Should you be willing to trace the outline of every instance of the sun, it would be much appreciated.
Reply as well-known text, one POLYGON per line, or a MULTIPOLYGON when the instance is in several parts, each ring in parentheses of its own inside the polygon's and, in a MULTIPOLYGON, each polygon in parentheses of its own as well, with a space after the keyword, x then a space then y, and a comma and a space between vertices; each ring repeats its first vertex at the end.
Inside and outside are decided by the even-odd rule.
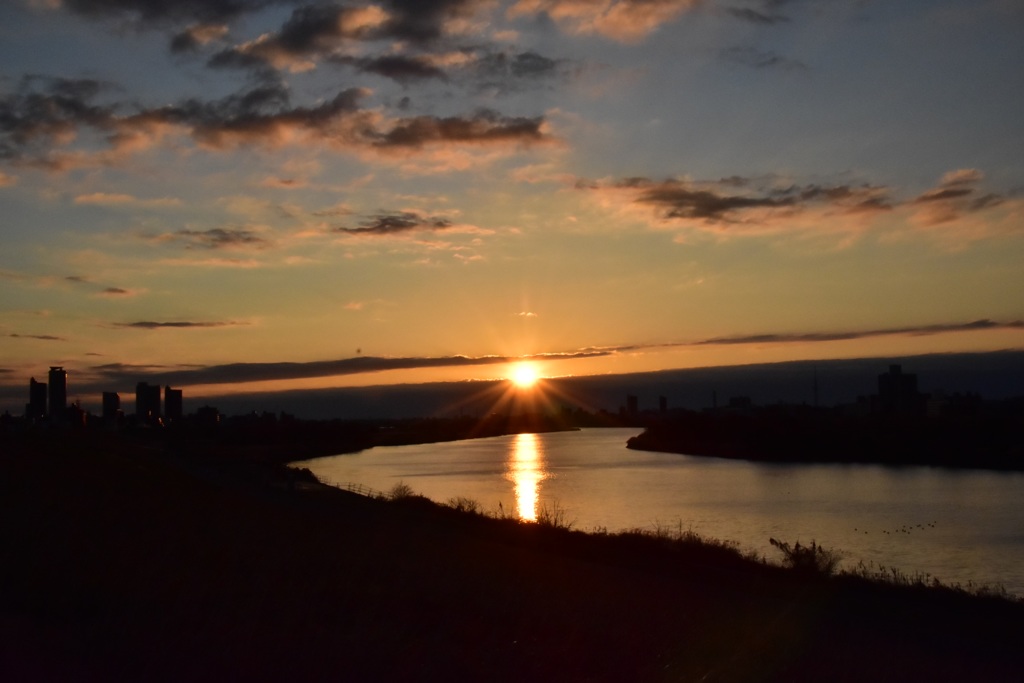
POLYGON ((539 379, 539 374, 537 368, 533 363, 525 362, 521 362, 513 366, 509 379, 519 388, 524 389, 533 387, 539 379))

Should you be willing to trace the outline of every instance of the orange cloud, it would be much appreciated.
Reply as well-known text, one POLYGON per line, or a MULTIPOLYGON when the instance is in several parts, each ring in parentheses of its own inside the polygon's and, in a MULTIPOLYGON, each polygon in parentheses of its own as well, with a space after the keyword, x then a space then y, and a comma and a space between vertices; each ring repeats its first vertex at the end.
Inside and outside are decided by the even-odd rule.
POLYGON ((541 14, 546 14, 567 32, 579 34, 597 34, 621 42, 637 42, 663 25, 676 19, 679 15, 699 5, 701 0, 518 0, 508 11, 508 17, 513 18, 541 14))
POLYGON ((959 169, 945 174, 937 187, 927 190, 912 201, 915 208, 914 221, 924 225, 936 225, 953 222, 967 215, 998 206, 1007 199, 999 194, 979 192, 977 185, 984 179, 984 174, 976 169, 959 169))
POLYGON ((762 178, 731 177, 712 182, 677 178, 654 180, 643 177, 596 181, 576 180, 576 188, 590 193, 601 206, 648 223, 653 227, 678 231, 676 241, 684 242, 693 234, 711 234, 720 238, 772 234, 845 235, 839 246, 847 246, 873 224, 885 225, 888 240, 922 233, 954 249, 978 240, 1019 231, 1020 220, 1024 213, 1024 200, 980 188, 984 175, 976 169, 960 169, 945 174, 938 185, 909 199, 900 199, 890 187, 866 183, 802 184, 774 177, 762 178), (909 230, 915 227, 928 229, 924 232, 909 230))
POLYGON ((99 205, 110 206, 125 205, 149 207, 172 207, 181 205, 181 200, 174 198, 165 198, 141 199, 128 194, 96 192, 89 194, 75 196, 74 203, 81 205, 99 205))
POLYGON ((851 227, 892 208, 887 190, 880 186, 841 184, 833 185, 784 183, 777 179, 752 179, 737 177, 715 181, 696 181, 685 179, 653 180, 642 176, 614 181, 577 181, 576 188, 592 193, 602 206, 632 214, 661 228, 694 230, 723 236, 760 234, 819 228, 823 225, 851 227))
MULTIPOLYGON (((158 108, 138 109, 129 114, 119 113, 129 104, 94 105, 94 100, 103 87, 89 80, 35 79, 28 90, 0 98, 0 118, 6 119, 0 142, 10 160, 56 170, 118 163, 126 155, 158 145, 169 135, 186 136, 203 149, 220 151, 246 146, 277 147, 287 145, 327 147, 338 151, 400 156, 404 158, 427 151, 467 148, 509 149, 554 142, 543 117, 506 116, 486 108, 465 116, 421 116, 388 118, 379 110, 362 108, 361 101, 370 95, 370 90, 352 87, 315 106, 293 106, 289 90, 281 84, 262 85, 219 99, 205 101, 194 98, 158 108), (110 149, 97 151, 68 149, 81 129, 105 135, 110 149)), ((92 203, 128 203, 125 197, 95 195, 92 203)))

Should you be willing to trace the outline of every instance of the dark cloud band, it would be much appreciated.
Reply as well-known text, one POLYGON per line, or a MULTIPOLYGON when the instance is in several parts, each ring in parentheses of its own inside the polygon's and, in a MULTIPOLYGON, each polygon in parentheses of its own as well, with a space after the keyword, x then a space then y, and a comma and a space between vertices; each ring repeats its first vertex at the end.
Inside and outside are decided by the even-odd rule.
POLYGON ((509 117, 485 108, 468 115, 444 117, 418 116, 388 122, 360 107, 368 91, 358 88, 345 89, 321 104, 309 107, 291 105, 289 91, 281 85, 263 85, 215 100, 190 99, 169 106, 125 112, 131 107, 124 103, 102 104, 95 102, 104 86, 92 80, 25 79, 16 92, 0 96, 0 158, 44 165, 57 165, 66 140, 73 139, 79 131, 90 129, 105 135, 113 151, 152 134, 154 128, 172 126, 181 129, 206 148, 223 149, 243 145, 274 145, 290 131, 337 149, 417 149, 430 145, 481 145, 528 144, 550 141, 542 117, 509 117))
POLYGON ((353 235, 390 235, 418 231, 434 231, 443 230, 451 227, 452 223, 447 219, 439 217, 428 217, 415 212, 400 212, 388 214, 379 214, 362 223, 359 227, 351 228, 339 228, 338 232, 353 235))
POLYGON ((135 329, 165 329, 216 328, 242 325, 245 323, 233 322, 206 322, 184 321, 168 321, 164 322, 152 321, 135 321, 137 322, 119 323, 115 323, 116 327, 135 329))
POLYGON ((306 379, 387 371, 431 368, 485 366, 532 359, 537 360, 572 359, 608 355, 602 351, 582 351, 563 354, 541 354, 523 357, 491 356, 472 357, 466 356, 389 358, 365 356, 336 360, 299 363, 241 363, 191 368, 159 369, 113 364, 103 365, 92 368, 105 382, 116 384, 133 383, 140 380, 152 379, 177 385, 226 384, 267 381, 306 379))

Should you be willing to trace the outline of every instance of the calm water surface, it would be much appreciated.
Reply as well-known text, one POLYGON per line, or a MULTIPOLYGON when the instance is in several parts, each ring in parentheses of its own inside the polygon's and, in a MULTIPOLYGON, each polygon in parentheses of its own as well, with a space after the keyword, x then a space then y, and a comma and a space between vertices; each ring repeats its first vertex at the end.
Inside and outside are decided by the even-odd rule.
POLYGON ((768 539, 819 543, 843 551, 845 567, 860 561, 897 568, 908 574, 927 573, 949 583, 997 584, 1018 595, 1024 595, 1024 474, 946 470, 918 467, 890 468, 868 465, 779 465, 627 450, 624 443, 637 429, 594 429, 575 432, 525 434, 454 442, 382 448, 295 463, 337 485, 356 483, 386 491, 399 482, 440 503, 459 496, 475 499, 486 511, 511 510, 524 519, 534 520, 540 510, 557 506, 578 530, 678 527, 735 543, 777 560, 768 539))

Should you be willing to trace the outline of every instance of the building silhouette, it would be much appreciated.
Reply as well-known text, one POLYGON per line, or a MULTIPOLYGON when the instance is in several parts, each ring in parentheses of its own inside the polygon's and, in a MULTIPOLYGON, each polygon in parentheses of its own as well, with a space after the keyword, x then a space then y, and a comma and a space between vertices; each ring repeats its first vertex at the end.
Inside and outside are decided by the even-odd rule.
POLYGON ((115 422, 120 418, 122 413, 121 408, 121 402, 119 394, 115 392, 102 392, 102 415, 104 422, 110 423, 115 422))
POLYGON ((37 382, 34 377, 30 379, 29 396, 29 401, 26 405, 25 415, 27 419, 34 421, 45 419, 47 412, 47 383, 37 382))
POLYGON ((170 421, 180 420, 183 415, 183 394, 181 389, 173 389, 169 386, 165 386, 164 393, 164 414, 170 421))
POLYGON ((64 418, 67 407, 67 373, 61 366, 51 366, 49 370, 48 381, 49 402, 48 413, 51 420, 60 421, 64 418))
POLYGON ((139 382, 136 387, 136 402, 135 409, 136 419, 146 421, 157 421, 161 416, 161 387, 158 385, 151 385, 146 382, 139 382))
POLYGON ((878 408, 881 412, 906 415, 924 412, 926 404, 926 397, 918 392, 917 374, 903 373, 901 365, 891 365, 888 372, 878 376, 878 408))

